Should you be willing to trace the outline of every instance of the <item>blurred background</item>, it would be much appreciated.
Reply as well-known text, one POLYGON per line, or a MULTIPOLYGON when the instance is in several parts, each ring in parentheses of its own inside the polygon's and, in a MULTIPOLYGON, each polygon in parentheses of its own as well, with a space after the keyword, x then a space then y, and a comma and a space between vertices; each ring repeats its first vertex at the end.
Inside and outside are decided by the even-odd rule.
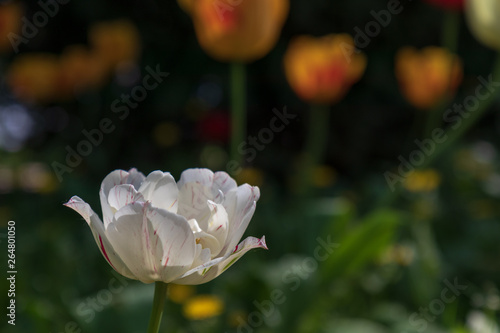
MULTIPOLYGON (((495 3, 486 8, 463 7, 463 1, 329 0, 254 1, 199 0, 187 1, 42 0, 0 2, 0 240, 3 266, 7 272, 7 221, 16 221, 16 326, 9 325, 3 314, 1 332, 145 332, 151 306, 154 286, 118 277, 103 259, 84 220, 62 204, 77 194, 100 213, 98 194, 101 180, 112 170, 136 168, 146 174, 154 170, 170 171, 177 180, 184 168, 201 167, 230 172, 237 181, 261 187, 261 199, 246 235, 266 236, 269 251, 253 251, 217 279, 202 286, 170 286, 161 332, 425 332, 498 333, 500 204, 500 104, 496 76, 497 15, 492 19, 478 14, 500 13, 495 3), (238 117, 245 119, 240 125, 231 122, 238 117), (243 104, 246 114, 234 109, 243 104)), ((2 279, 2 308, 8 306, 7 283, 2 279)))

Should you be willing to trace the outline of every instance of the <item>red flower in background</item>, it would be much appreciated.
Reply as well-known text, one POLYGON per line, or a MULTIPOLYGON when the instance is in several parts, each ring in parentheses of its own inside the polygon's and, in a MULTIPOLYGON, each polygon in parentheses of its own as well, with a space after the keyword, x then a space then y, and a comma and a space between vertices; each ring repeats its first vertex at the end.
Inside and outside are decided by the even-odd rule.
POLYGON ((198 122, 197 132, 200 139, 204 141, 226 143, 229 139, 229 135, 230 123, 228 115, 221 112, 210 114, 205 117, 198 122))
POLYGON ((465 0, 426 0, 427 2, 445 9, 450 10, 463 10, 465 0))

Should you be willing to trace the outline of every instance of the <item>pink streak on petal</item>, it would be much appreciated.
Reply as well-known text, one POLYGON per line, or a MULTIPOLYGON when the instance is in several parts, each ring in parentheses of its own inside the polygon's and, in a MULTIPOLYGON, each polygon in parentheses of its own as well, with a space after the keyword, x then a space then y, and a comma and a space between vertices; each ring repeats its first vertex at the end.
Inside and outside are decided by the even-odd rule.
POLYGON ((113 264, 111 262, 104 247, 102 240, 100 235, 99 234, 99 238, 101 249, 106 259, 111 266, 117 271, 113 264))

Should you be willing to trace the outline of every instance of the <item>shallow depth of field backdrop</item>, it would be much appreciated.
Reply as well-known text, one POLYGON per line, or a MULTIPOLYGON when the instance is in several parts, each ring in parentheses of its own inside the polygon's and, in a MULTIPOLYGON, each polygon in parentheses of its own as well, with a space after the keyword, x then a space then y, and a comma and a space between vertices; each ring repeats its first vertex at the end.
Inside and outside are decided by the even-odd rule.
MULTIPOLYGON (((490 44, 481 39, 481 26, 474 33, 471 26, 489 18, 467 19, 463 8, 452 1, 292 0, 282 26, 276 27, 266 11, 256 13, 254 31, 276 29, 276 37, 265 53, 238 66, 213 56, 200 44, 194 7, 208 1, 123 1, 43 0, 0 3, 0 164, 1 332, 145 332, 151 306, 154 286, 120 277, 103 259, 84 220, 63 205, 73 194, 82 197, 101 215, 98 194, 101 180, 112 170, 136 168, 146 174, 154 170, 170 171, 177 180, 184 168, 201 167, 230 172, 238 182, 259 186, 262 194, 246 235, 265 236, 269 250, 254 250, 214 281, 197 287, 170 286, 161 332, 333 332, 344 333, 421 332, 499 333, 500 233, 500 111, 498 66, 495 45, 500 45, 500 31, 490 27, 490 44), (7 225, 8 221, 16 221, 15 326, 8 324, 7 225), (295 44, 299 35, 318 37, 342 33, 345 41, 330 49, 307 43, 295 44), (238 97, 246 113, 236 151, 231 123, 238 97), (235 96, 235 70, 246 98, 235 96), (310 48, 311 54, 291 50, 291 46, 310 48)), ((212 0, 225 20, 201 27, 209 35, 237 27, 243 1, 212 0)), ((497 4, 484 10, 499 21, 497 4)), ((245 55, 247 45, 244 35, 238 48, 245 55)))

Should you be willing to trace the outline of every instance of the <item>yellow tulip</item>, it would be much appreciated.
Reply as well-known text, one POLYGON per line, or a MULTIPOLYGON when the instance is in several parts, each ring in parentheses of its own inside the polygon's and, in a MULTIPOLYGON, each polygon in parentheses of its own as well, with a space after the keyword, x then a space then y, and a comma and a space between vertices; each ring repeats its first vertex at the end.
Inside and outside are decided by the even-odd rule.
POLYGON ((354 52, 354 43, 352 37, 347 34, 333 34, 319 38, 304 36, 296 37, 290 44, 284 58, 285 74, 290 85, 299 97, 306 101, 316 104, 330 104, 338 101, 343 98, 353 84, 359 80, 365 71, 367 61, 364 54, 354 52))
POLYGON ((500 20, 498 19, 500 16, 500 1, 496 0, 467 0, 465 4, 465 12, 468 25, 474 37, 487 46, 500 51, 500 20))
POLYGON ((274 47, 280 35, 281 29, 289 12, 289 0, 178 0, 179 4, 192 18, 199 43, 206 53, 219 61, 234 62, 250 62, 263 57, 274 47))
POLYGON ((398 52, 395 60, 396 74, 402 92, 408 101, 417 108, 426 109, 433 107, 438 103, 448 94, 453 94, 461 82, 463 74, 462 69, 462 63, 458 56, 451 54, 447 49, 436 47, 427 47, 419 51, 411 47, 405 47, 398 52))

